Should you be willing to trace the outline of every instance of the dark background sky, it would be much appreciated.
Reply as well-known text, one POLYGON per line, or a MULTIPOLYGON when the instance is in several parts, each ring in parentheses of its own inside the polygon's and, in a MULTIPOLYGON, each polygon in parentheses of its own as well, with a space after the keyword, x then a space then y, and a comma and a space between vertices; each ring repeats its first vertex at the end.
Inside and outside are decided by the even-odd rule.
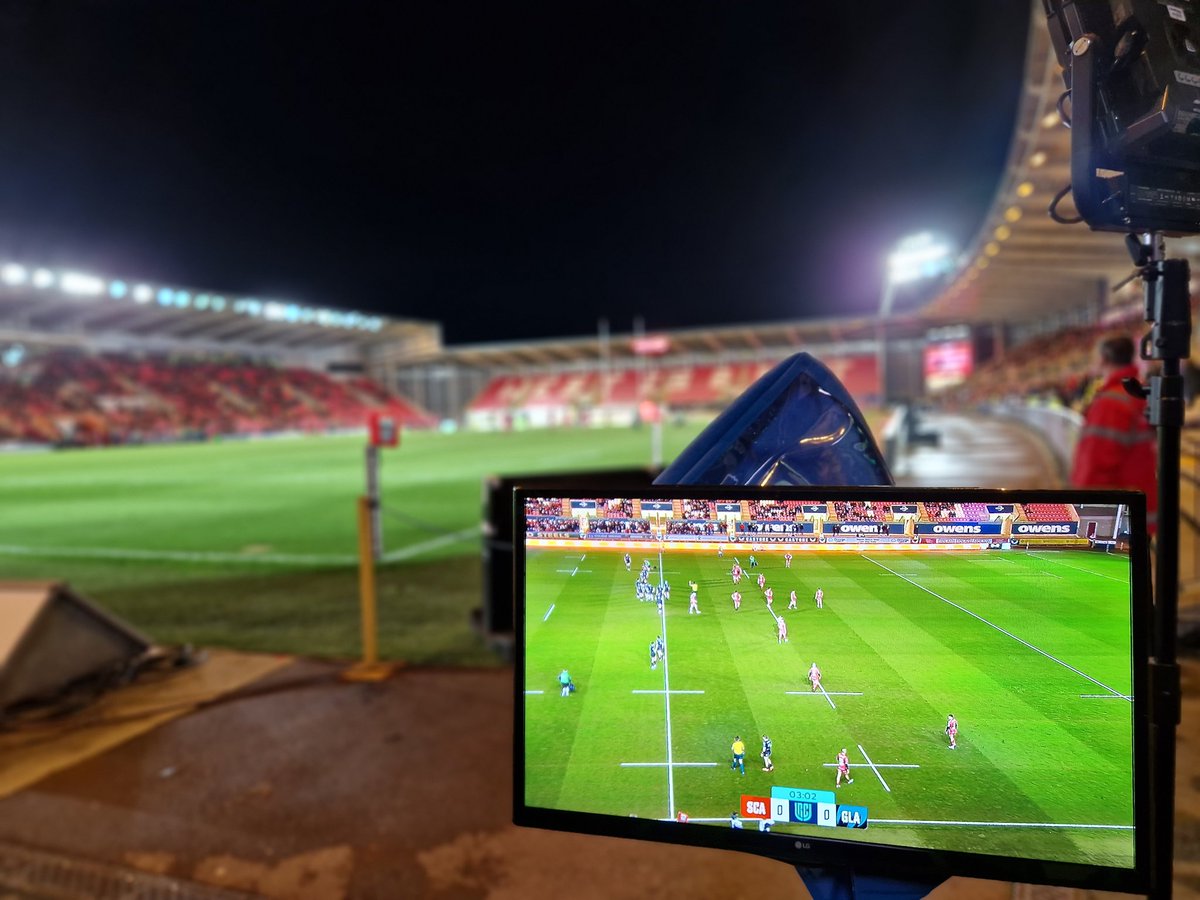
POLYGON ((37 264, 68 265, 106 275, 439 320, 450 343, 593 333, 601 315, 620 333, 640 314, 651 329, 870 311, 877 304, 884 252, 907 232, 935 227, 964 243, 972 237, 996 187, 1011 136, 1029 16, 1027 3, 864 0, 857 2, 579 2, 548 4, 205 2, 38 2, 0 4, 0 257, 37 264))

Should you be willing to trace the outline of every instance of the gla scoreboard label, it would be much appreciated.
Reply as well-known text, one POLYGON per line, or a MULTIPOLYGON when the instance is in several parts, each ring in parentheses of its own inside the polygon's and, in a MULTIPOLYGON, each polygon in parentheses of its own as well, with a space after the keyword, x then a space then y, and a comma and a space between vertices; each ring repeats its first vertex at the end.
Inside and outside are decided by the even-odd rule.
POLYGON ((788 823, 829 827, 866 828, 868 824, 868 809, 863 806, 836 803, 835 793, 829 791, 780 787, 772 787, 770 798, 742 795, 742 817, 753 819, 771 818, 777 823, 788 823))

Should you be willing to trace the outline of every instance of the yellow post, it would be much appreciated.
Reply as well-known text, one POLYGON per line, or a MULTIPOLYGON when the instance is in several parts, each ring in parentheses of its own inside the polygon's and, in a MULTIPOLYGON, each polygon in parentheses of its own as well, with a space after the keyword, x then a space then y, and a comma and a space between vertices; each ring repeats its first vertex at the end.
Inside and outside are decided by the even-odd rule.
POLYGON ((369 498, 360 495, 357 506, 359 557, 359 584, 362 648, 363 659, 343 671, 343 680, 372 682, 385 680, 393 674, 396 664, 378 662, 375 569, 371 523, 371 511, 369 498))

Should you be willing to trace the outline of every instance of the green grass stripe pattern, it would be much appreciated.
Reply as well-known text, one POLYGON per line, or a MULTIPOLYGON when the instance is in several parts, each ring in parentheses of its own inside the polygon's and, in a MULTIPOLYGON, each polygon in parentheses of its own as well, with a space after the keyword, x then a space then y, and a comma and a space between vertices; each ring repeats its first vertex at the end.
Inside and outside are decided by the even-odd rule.
POLYGON ((669 704, 670 750, 663 664, 651 670, 647 646, 663 630, 654 603, 638 602, 618 551, 592 550, 577 571, 567 550, 531 550, 528 563, 525 685, 545 693, 526 695, 527 801, 533 806, 665 819, 680 810, 721 827, 744 795, 769 796, 772 785, 835 791, 834 757, 843 746, 850 752, 854 782, 836 789, 839 802, 867 806, 873 825, 862 832, 777 824, 776 831, 1062 861, 1132 866, 1132 720, 1127 559, 1090 552, 903 552, 803 554, 787 570, 779 553, 758 553, 761 566, 742 581, 743 608, 733 611, 730 555, 668 552, 664 564, 674 592, 665 609, 670 689, 669 704), (789 622, 789 642, 778 643, 774 616, 753 580, 759 570, 776 593, 775 611, 789 622), (730 744, 739 735, 747 745, 746 775, 730 768, 730 744), (763 772, 758 753, 764 732, 773 739, 775 771, 763 772), (560 697, 554 679, 565 666, 580 688, 568 698, 560 697), (814 660, 821 667, 827 695, 810 691, 806 673, 814 660), (950 751, 944 727, 949 712, 960 720, 959 748, 950 751), (698 581, 700 615, 688 615, 687 580, 698 581), (824 609, 817 610, 812 598, 818 586, 826 592, 824 609), (798 593, 799 609, 786 610, 790 590, 798 593))

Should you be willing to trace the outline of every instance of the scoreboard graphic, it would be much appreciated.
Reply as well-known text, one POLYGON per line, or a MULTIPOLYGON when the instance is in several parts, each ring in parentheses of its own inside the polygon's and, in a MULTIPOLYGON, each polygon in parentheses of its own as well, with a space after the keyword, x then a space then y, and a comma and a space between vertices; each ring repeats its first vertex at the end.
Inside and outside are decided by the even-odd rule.
POLYGON ((741 814, 744 818, 757 819, 769 818, 775 822, 826 827, 866 828, 868 824, 868 809, 863 806, 838 803, 834 793, 829 791, 774 786, 769 797, 742 795, 741 800, 741 814))

